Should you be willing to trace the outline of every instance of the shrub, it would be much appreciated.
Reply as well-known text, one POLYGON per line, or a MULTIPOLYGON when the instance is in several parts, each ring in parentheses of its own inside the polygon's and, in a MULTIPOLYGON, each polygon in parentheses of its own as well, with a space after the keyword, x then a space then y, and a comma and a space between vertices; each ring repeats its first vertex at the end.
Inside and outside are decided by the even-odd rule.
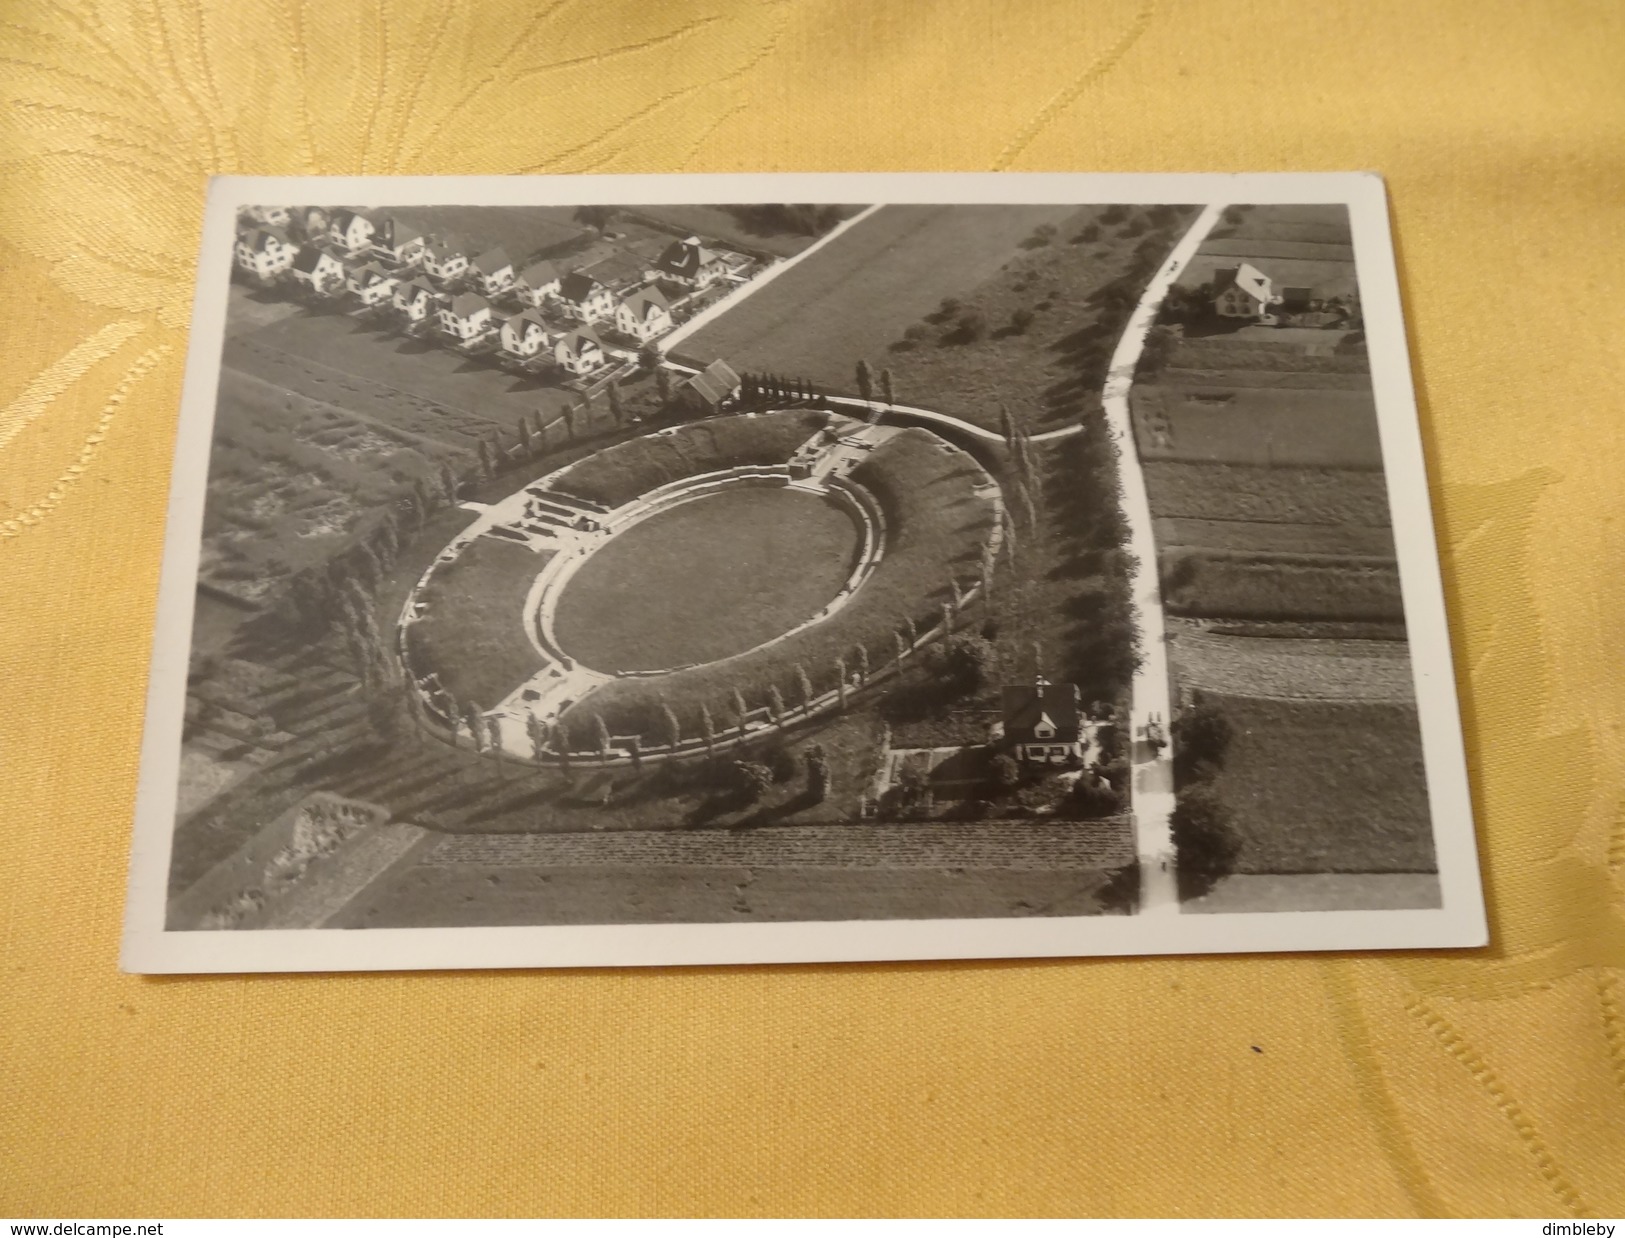
POLYGON ((997 788, 1008 790, 1017 786, 1021 780, 1021 766, 1010 754, 1002 753, 994 757, 990 765, 990 779, 997 788))
POLYGON ((1096 820, 1113 816, 1120 812, 1123 806, 1122 797, 1112 786, 1100 782, 1091 777, 1080 777, 1074 785, 1071 799, 1073 811, 1082 819, 1096 820))
POLYGON ((1232 814, 1210 783, 1191 786, 1182 791, 1170 816, 1170 826, 1180 869, 1198 876, 1213 879, 1231 872, 1241 850, 1241 844, 1234 828, 1232 814))
POLYGON ((756 762, 746 761, 739 761, 734 764, 733 770, 736 789, 740 797, 747 803, 758 802, 774 784, 773 771, 767 766, 756 762))
POLYGON ((1090 223, 1080 230, 1072 239, 1072 244, 1092 243, 1100 239, 1101 231, 1099 225, 1095 223, 1090 223))
POLYGON ((1109 206, 1099 215, 1099 222, 1109 226, 1116 225, 1127 218, 1129 212, 1127 207, 1119 204, 1109 206))
POLYGON ((960 314, 955 330, 951 338, 957 343, 971 343, 982 339, 987 335, 988 326, 985 314, 980 309, 970 308, 960 314))
POLYGON ((1024 334, 1031 326, 1035 318, 1035 314, 1033 310, 1026 307, 1021 307, 1014 311, 1011 318, 1010 327, 1012 332, 1016 334, 1024 334))

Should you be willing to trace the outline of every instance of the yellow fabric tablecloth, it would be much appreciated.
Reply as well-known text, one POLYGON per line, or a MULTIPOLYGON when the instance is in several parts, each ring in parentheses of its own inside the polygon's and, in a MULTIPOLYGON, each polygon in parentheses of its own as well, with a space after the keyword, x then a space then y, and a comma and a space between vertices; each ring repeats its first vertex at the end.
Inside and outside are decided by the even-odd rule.
POLYGON ((9 0, 0 12, 0 322, 0 968, 0 1213, 23 1215, 736 1213, 1435 1214, 1619 1215, 1625 1208, 1625 829, 1621 816, 1622 468, 1625 464, 1625 6, 1590 2, 1198 0, 659 0, 487 3, 9 0), (596 973, 137 979, 115 971, 150 627, 204 182, 209 173, 457 173, 988 168, 1114 170, 1380 169, 1389 179, 1441 531, 1494 926, 1494 947, 1471 953, 596 973))

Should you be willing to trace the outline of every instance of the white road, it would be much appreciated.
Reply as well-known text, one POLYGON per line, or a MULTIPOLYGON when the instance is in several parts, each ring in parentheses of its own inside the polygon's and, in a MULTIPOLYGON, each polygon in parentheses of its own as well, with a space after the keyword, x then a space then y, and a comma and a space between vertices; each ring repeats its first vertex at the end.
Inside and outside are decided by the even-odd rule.
POLYGON ((1224 204, 1208 204, 1147 285, 1112 356, 1103 393, 1104 408, 1117 450, 1124 509, 1130 528, 1130 550, 1135 560, 1131 583, 1143 656, 1132 686, 1132 804, 1141 874, 1139 909, 1140 914, 1173 914, 1180 910, 1169 820, 1174 804, 1172 736, 1159 753, 1140 737, 1153 717, 1160 719, 1166 735, 1173 715, 1167 657, 1166 634, 1153 526, 1144 477, 1133 434, 1128 395, 1145 342, 1166 294, 1222 214, 1224 204))

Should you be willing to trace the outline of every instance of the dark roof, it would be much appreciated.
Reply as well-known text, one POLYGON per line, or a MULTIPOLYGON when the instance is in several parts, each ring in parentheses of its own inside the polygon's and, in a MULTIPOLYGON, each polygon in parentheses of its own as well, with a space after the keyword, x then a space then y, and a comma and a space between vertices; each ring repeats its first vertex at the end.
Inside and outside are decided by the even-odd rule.
POLYGON ((547 327, 546 321, 539 316, 534 310, 527 309, 506 318, 504 325, 509 326, 522 323, 528 323, 536 325, 545 331, 547 327))
POLYGON ((472 264, 476 269, 488 274, 494 273, 512 264, 505 251, 501 246, 496 246, 480 255, 473 260, 472 264))
POLYGON ((268 226, 255 228, 252 233, 244 238, 251 248, 256 251, 265 249, 268 242, 273 240, 282 245, 290 244, 286 233, 279 228, 268 226))
POLYGON ((1005 686, 1002 692, 1005 739, 1016 742, 1026 742, 1036 739, 1032 731, 1046 716, 1055 729, 1055 735, 1045 739, 1061 743, 1074 742, 1079 738, 1081 717, 1078 687, 1069 683, 1049 683, 1041 680, 1033 684, 1005 686))
POLYGON ((740 377, 723 361, 719 359, 709 364, 705 369, 694 375, 683 386, 691 389, 709 404, 714 406, 734 393, 740 386, 740 377))
POLYGON ((625 306, 640 318, 648 318, 651 308, 670 311, 670 304, 657 288, 651 286, 639 290, 626 297, 624 301, 625 306))
POLYGON ((490 304, 485 298, 474 293, 463 293, 453 300, 450 307, 453 313, 459 317, 468 317, 483 309, 491 309, 490 304))
POLYGON ((583 344, 590 343, 602 349, 602 344, 596 332, 590 327, 584 326, 570 332, 562 338, 562 342, 569 351, 578 353, 584 351, 583 344))
POLYGON ((292 261, 294 269, 307 273, 313 272, 322 259, 328 256, 320 249, 314 246, 304 246, 292 261))
POLYGON ((671 242, 656 261, 656 268, 678 275, 692 277, 705 262, 715 258, 714 254, 700 245, 696 236, 684 240, 671 242))
POLYGON ((373 262, 369 261, 356 268, 355 273, 362 276, 371 277, 373 283, 385 278, 394 278, 373 262))
POLYGON ((561 282, 560 295, 563 299, 578 303, 583 302, 593 295, 595 289, 602 287, 596 279, 578 270, 565 277, 561 282))
POLYGON ((560 278, 558 270, 553 263, 544 260, 532 264, 524 269, 518 276, 520 282, 532 287, 538 287, 552 282, 560 278))
POLYGON ((467 246, 457 237, 449 235, 442 237, 436 238, 426 247, 427 251, 438 259, 446 256, 467 254, 467 246))

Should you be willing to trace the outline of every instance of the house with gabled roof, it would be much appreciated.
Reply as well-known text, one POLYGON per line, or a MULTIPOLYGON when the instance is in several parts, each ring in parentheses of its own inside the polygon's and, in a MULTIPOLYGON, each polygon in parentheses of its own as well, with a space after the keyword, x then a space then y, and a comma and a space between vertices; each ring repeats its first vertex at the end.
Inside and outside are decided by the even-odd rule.
POLYGON ((610 289, 586 273, 577 270, 561 280, 557 296, 564 309, 583 321, 588 323, 612 316, 615 309, 615 297, 610 289))
POLYGON ((455 237, 447 236, 433 239, 424 247, 422 264, 426 273, 442 283, 449 282, 458 278, 467 271, 469 264, 467 246, 455 237))
POLYGON ((1083 730, 1083 713, 1079 687, 1068 683, 1051 683, 1040 675, 1030 684, 1005 686, 1002 692, 1003 740, 1021 760, 1048 763, 1064 763, 1083 756, 1086 746, 1083 730))
POLYGON ((340 208, 329 217, 328 234, 331 241, 351 254, 358 254, 370 248, 376 229, 374 221, 364 213, 340 208))
POLYGON ((238 267, 268 283, 290 268, 299 249, 279 227, 262 226, 239 235, 234 252, 238 267))
POLYGON ((464 293, 455 297, 438 311, 439 323, 443 330, 463 341, 473 340, 492 328, 493 308, 483 296, 475 293, 464 293))
POLYGON ((376 228, 372 244, 374 253, 400 266, 415 266, 421 263, 429 238, 423 230, 402 222, 393 216, 383 215, 375 218, 376 228))
POLYGON ((412 322, 422 322, 428 320, 445 298, 443 294, 422 276, 398 282, 392 299, 394 306, 412 322))
POLYGON ((535 310, 528 309, 504 319, 500 329, 501 351, 516 358, 528 359, 538 355, 546 344, 549 336, 546 323, 535 310))
POLYGON ((737 396, 741 386, 740 376, 723 360, 717 359, 685 381, 679 392, 681 400, 695 403, 705 411, 712 412, 717 411, 737 396))
POLYGON ((475 257, 469 265, 483 295, 494 296, 513 286, 516 276, 514 266, 502 246, 496 246, 475 257))
POLYGON ((1271 279, 1252 264, 1243 262, 1238 267, 1215 270, 1213 285, 1213 304, 1215 313, 1222 317, 1234 318, 1263 319, 1268 315, 1269 308, 1281 300, 1274 293, 1271 279))
POLYGON ((706 287, 726 273, 726 265, 719 254, 703 246, 697 236, 691 236, 667 246, 656 261, 654 268, 659 277, 695 289, 706 287))
POLYGON ((620 332, 641 342, 647 342, 672 329, 674 325, 670 304, 657 287, 650 286, 633 292, 619 302, 616 308, 616 326, 620 332))
POLYGON ((375 306, 383 304, 391 299, 396 285, 399 281, 397 275, 380 267, 376 262, 369 261, 352 269, 347 280, 349 289, 365 306, 375 306))
POLYGON ((518 273, 515 283, 515 291, 520 298, 533 308, 540 308, 547 298, 558 293, 561 282, 561 274, 552 262, 543 260, 531 264, 518 273))
POLYGON ((330 294, 345 284, 347 272, 344 264, 331 254, 313 245, 307 245, 299 250, 288 269, 293 278, 313 291, 324 294, 330 294))
POLYGON ((607 357, 597 333, 589 326, 584 326, 567 333, 559 338, 554 345, 555 359, 560 367, 573 374, 580 375, 590 373, 602 367, 606 363, 607 357))

